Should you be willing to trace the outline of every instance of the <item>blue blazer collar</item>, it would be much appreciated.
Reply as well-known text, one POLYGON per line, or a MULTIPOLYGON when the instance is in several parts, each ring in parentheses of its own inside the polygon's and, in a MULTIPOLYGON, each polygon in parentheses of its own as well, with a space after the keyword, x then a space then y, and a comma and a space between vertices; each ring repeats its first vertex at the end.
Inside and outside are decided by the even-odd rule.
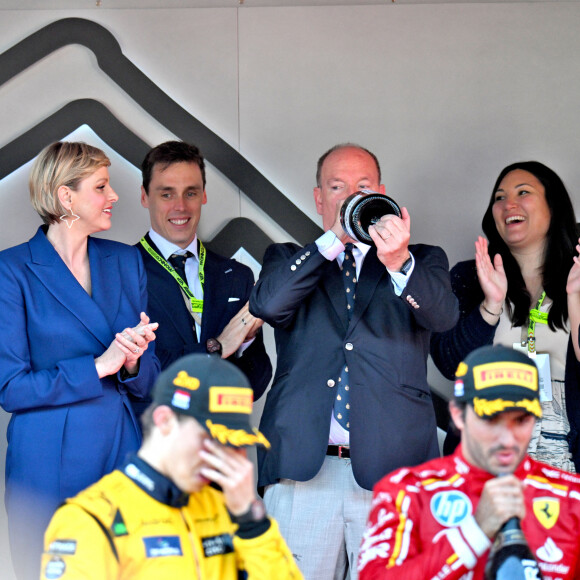
POLYGON ((46 237, 45 227, 41 227, 29 243, 31 255, 30 269, 51 294, 60 302, 107 348, 111 342, 115 332, 123 330, 113 327, 119 309, 122 280, 118 257, 115 253, 106 250, 97 239, 89 238, 88 247, 92 289, 92 297, 88 295, 70 271, 46 237))

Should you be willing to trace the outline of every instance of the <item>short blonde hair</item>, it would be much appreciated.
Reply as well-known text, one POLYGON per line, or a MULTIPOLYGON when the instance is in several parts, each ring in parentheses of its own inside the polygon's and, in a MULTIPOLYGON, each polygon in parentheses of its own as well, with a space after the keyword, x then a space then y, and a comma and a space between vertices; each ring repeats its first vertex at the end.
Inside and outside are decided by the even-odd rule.
POLYGON ((91 175, 100 168, 110 166, 110 161, 102 150, 82 142, 55 142, 43 149, 33 164, 29 179, 29 186, 31 203, 45 224, 58 223, 59 217, 66 213, 58 197, 58 188, 64 185, 76 191, 80 182, 91 175))

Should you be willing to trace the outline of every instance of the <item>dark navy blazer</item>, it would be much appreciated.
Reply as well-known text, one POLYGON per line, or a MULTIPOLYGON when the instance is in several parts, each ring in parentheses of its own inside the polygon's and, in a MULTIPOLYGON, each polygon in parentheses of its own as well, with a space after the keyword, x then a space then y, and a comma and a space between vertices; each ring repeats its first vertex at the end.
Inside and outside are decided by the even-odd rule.
POLYGON ((250 311, 275 327, 278 359, 275 377, 264 407, 260 428, 273 446, 267 454, 258 450, 260 487, 284 478, 305 482, 314 477, 322 465, 326 452, 335 393, 334 382, 346 362, 349 369, 350 399, 350 442, 353 473, 359 485, 369 490, 385 474, 403 465, 415 465, 438 455, 436 421, 426 374, 426 365, 431 331, 453 327, 458 317, 457 301, 451 290, 447 258, 441 248, 422 245, 411 246, 415 267, 401 296, 395 294, 391 278, 372 246, 364 260, 357 285, 355 307, 349 324, 343 283, 337 261, 326 261, 313 242, 303 248, 293 244, 275 244, 266 251, 262 272, 250 299, 250 311))
MULTIPOLYGON (((225 258, 208 250, 204 270, 205 275, 204 296, 200 342, 196 339, 193 319, 184 300, 181 289, 174 279, 140 244, 136 244, 140 250, 147 273, 149 312, 152 320, 159 323, 156 342, 156 352, 163 369, 186 353, 206 353, 205 343, 208 338, 216 338, 247 301, 254 284, 254 278, 251 269, 232 259, 225 258)), ((231 356, 228 360, 240 368, 247 376, 254 390, 254 399, 259 398, 267 387, 272 375, 272 367, 264 346, 261 329, 253 343, 246 349, 241 357, 231 356)), ((147 242, 158 252, 157 247, 146 234, 147 242)))

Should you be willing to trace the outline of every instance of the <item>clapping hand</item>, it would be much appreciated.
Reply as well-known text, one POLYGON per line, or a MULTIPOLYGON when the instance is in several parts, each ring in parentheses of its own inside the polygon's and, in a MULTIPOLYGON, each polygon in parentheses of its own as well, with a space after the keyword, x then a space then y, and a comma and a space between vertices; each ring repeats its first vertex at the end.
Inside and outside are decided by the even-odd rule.
MULTIPOLYGON (((567 282, 566 291, 568 295, 572 295, 576 294, 580 295, 580 258, 577 256, 573 256, 573 263, 568 276, 567 282)), ((576 245, 576 251, 580 254, 580 238, 579 240, 579 244, 576 245)))
MULTIPOLYGON (((568 311, 572 340, 577 360, 580 360, 579 327, 580 329, 580 259, 577 255, 573 257, 573 263, 568 275, 566 287, 568 307, 568 311)), ((580 253, 580 240, 576 247, 576 251, 580 253)))
POLYGON ((149 343, 156 338, 154 332, 158 327, 158 323, 150 323, 149 318, 143 311, 140 317, 140 321, 138 325, 132 328, 126 328, 121 332, 116 334, 114 339, 106 351, 99 357, 94 360, 99 378, 114 374, 124 366, 126 370, 129 374, 133 374, 137 371, 139 359, 147 348, 149 343))
POLYGON ((488 252, 488 241, 480 235, 475 243, 476 252, 475 257, 478 278, 484 297, 482 315, 485 320, 491 324, 496 324, 504 304, 508 286, 507 277, 504 270, 502 258, 500 254, 496 254, 493 259, 493 264, 488 252))

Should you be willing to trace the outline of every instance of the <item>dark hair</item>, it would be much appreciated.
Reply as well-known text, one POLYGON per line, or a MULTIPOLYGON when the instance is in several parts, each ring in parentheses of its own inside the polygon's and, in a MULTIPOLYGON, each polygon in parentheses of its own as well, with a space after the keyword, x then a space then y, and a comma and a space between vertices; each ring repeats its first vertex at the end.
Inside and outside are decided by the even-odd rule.
POLYGON ((489 255, 493 258, 498 252, 502 257, 508 283, 507 306, 513 326, 525 325, 529 315, 531 297, 527 290, 518 264, 498 232, 492 212, 496 192, 501 182, 507 174, 515 170, 523 170, 535 176, 544 187, 546 200, 551 216, 542 268, 542 284, 547 296, 553 301, 549 314, 548 323, 551 330, 558 328, 565 329, 568 315, 566 285, 569 272, 573 262, 578 235, 574 211, 570 197, 560 177, 551 169, 536 160, 511 164, 503 169, 495 183, 489 204, 482 221, 482 228, 489 241, 489 255))
POLYGON ((141 165, 142 175, 142 184, 144 189, 147 194, 155 165, 160 165, 162 171, 173 164, 183 162, 196 164, 200 169, 202 176, 204 190, 206 185, 205 163, 202 154, 197 146, 180 141, 167 141, 155 147, 148 152, 141 165))
POLYGON ((316 178, 316 183, 319 188, 321 186, 320 181, 321 173, 323 164, 327 157, 334 152, 341 149, 350 147, 358 149, 365 152, 370 155, 374 162, 376 166, 378 174, 378 182, 381 183, 381 171, 379 162, 376 156, 372 152, 367 149, 363 147, 353 143, 348 142, 340 144, 334 146, 324 153, 319 159, 317 163, 316 178))
MULTIPOLYGON (((457 400, 453 395, 449 402, 453 404, 461 413, 463 417, 464 418, 465 418, 466 410, 469 403, 466 401, 461 401, 457 400)), ((450 424, 452 424, 455 428, 455 426, 451 420, 450 424)))

